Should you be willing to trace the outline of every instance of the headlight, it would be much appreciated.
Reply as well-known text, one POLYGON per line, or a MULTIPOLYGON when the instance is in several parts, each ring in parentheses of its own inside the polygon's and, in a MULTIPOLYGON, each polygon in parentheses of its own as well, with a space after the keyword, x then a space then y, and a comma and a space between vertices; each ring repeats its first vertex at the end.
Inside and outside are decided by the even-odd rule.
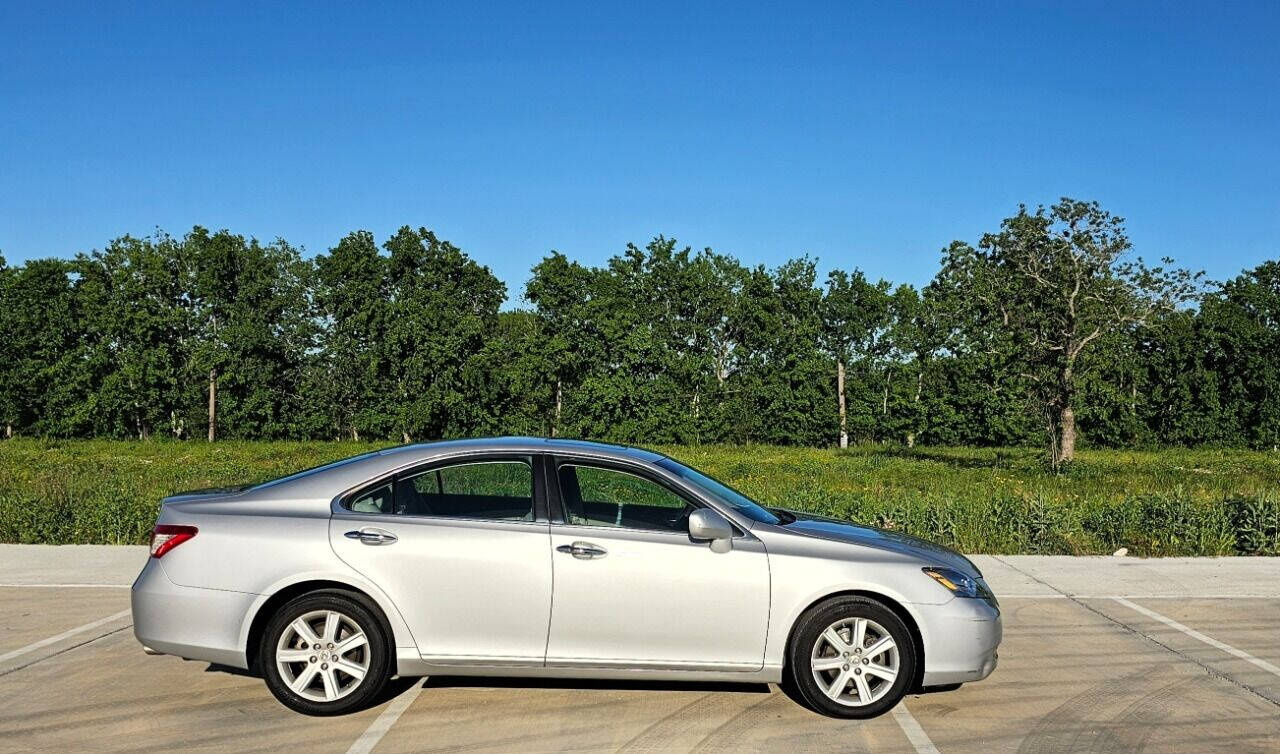
POLYGON ((986 597, 986 590, 982 588, 978 580, 954 569, 939 567, 925 567, 922 571, 956 596, 970 598, 986 597))

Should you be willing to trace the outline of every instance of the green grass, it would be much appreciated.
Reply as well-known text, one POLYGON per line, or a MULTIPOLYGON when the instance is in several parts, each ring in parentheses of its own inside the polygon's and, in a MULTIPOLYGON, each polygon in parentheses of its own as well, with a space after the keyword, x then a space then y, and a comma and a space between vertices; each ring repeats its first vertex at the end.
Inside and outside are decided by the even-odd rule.
MULTIPOLYGON (((918 448, 858 447, 847 450, 719 446, 658 448, 713 475, 766 504, 787 506, 920 535, 970 552, 1106 554, 1125 546, 1135 555, 1280 554, 1280 454, 1224 450, 1084 451, 1065 474, 1046 473, 1038 450, 1027 449, 918 448)), ((0 542, 137 543, 147 539, 160 497, 180 490, 263 480, 377 447, 359 443, 143 443, 100 441, 45 442, 23 439, 0 442, 0 542)))

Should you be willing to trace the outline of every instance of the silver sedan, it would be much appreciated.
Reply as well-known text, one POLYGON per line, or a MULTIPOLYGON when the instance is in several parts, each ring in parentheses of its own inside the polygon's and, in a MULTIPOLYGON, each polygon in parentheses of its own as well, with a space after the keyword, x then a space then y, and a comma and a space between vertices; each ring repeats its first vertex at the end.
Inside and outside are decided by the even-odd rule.
POLYGON ((284 705, 308 714, 338 714, 366 707, 391 676, 471 675, 782 683, 813 710, 835 717, 864 718, 884 713, 911 690, 981 680, 994 670, 1002 632, 999 606, 974 563, 951 550, 903 535, 759 505, 731 488, 663 455, 633 448, 566 440, 506 438, 411 445, 362 455, 254 486, 180 494, 165 499, 152 537, 151 557, 131 590, 135 635, 148 650, 255 671, 284 705))

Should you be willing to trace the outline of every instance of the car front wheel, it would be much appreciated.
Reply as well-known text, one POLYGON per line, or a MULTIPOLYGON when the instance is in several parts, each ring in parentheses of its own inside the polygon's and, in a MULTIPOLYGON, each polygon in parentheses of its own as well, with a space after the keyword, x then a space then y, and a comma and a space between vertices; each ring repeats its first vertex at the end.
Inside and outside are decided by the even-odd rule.
POLYGON ((268 688, 281 703, 296 711, 313 715, 335 715, 359 710, 367 706, 382 689, 389 676, 389 650, 381 625, 370 609, 359 600, 340 592, 313 592, 290 601, 273 616, 266 629, 260 651, 260 665, 268 688))
POLYGON ((886 712, 898 703, 906 693, 915 674, 917 658, 910 631, 898 615, 878 601, 863 597, 843 597, 830 600, 812 609, 798 621, 789 650, 790 681, 803 701, 815 711, 837 718, 870 718, 886 712))

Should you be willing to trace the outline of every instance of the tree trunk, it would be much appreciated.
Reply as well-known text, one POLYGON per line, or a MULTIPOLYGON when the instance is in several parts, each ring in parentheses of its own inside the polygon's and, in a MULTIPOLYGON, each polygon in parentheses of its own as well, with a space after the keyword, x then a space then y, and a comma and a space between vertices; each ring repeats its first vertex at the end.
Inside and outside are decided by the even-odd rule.
POLYGON ((217 393, 217 369, 210 369, 208 388, 208 422, 207 439, 209 443, 215 441, 216 433, 217 393))
POLYGON ((402 440, 403 444, 408 444, 412 443, 412 439, 407 431, 402 430, 402 440))
POLYGON ((11 439, 13 436, 13 428, 11 423, 7 422, 5 426, 5 439, 11 439))
POLYGON ((560 423, 562 407, 562 382, 557 379, 555 393, 555 405, 553 421, 550 434, 552 438, 557 436, 560 423))
MULTIPOLYGON (((923 376, 923 369, 919 369, 917 376, 917 388, 915 392, 914 401, 917 407, 913 421, 918 422, 920 413, 918 407, 922 398, 923 376)), ((916 434, 914 428, 907 434, 907 448, 913 448, 916 434)))
POLYGON ((839 440, 839 446, 842 448, 848 448, 848 441, 846 411, 845 382, 845 366, 842 360, 837 360, 837 378, 838 400, 839 426, 840 431, 839 440))
POLYGON ((1059 422, 1058 463, 1073 461, 1076 436, 1075 417, 1071 405, 1064 405, 1059 413, 1059 422))
POLYGON ((351 432, 351 437, 354 442, 359 442, 360 438, 358 430, 354 423, 352 423, 350 428, 351 432))

